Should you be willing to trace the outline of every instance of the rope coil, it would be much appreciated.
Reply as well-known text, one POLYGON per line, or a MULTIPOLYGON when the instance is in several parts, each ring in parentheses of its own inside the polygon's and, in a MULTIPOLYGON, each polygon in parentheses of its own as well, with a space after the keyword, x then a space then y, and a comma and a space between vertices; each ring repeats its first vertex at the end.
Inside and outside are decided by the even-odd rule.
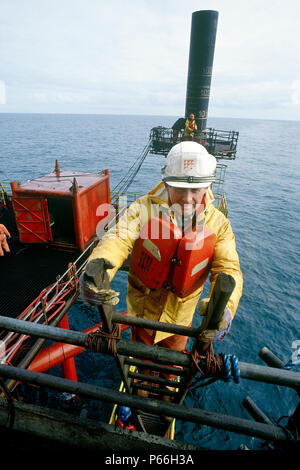
POLYGON ((196 388, 203 385, 201 384, 197 385, 199 381, 200 381, 209 376, 211 377, 214 376, 216 381, 221 374, 223 367, 223 363, 221 357, 215 355, 212 343, 211 342, 209 346, 204 353, 200 354, 195 347, 190 354, 192 360, 190 376, 190 380, 188 384, 188 388, 196 388), (193 377, 200 371, 201 376, 192 383, 193 377), (199 364, 199 363, 203 364, 202 369, 199 364))
POLYGON ((200 355, 196 348, 190 353, 192 361, 190 376, 190 380, 188 384, 188 388, 191 389, 202 387, 220 379, 227 383, 233 379, 235 383, 239 383, 240 379, 240 373, 237 356, 233 355, 225 355, 222 353, 217 356, 215 355, 212 343, 210 343, 209 347, 202 353, 200 355), (202 375, 192 383, 193 379, 198 372, 202 375), (211 379, 203 384, 203 380, 209 378, 211 379))
POLYGON ((107 353, 112 354, 115 358, 117 355, 117 341, 121 339, 121 324, 115 324, 113 329, 111 333, 105 332, 100 328, 95 332, 89 333, 87 336, 87 345, 90 351, 95 352, 101 352, 101 348, 102 340, 104 339, 108 340, 107 343, 107 353))

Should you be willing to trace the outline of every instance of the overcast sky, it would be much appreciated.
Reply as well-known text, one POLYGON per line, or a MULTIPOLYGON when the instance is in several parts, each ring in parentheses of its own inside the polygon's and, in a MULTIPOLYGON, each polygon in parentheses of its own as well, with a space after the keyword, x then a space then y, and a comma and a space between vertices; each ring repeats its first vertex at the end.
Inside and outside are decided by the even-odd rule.
POLYGON ((209 111, 211 117, 231 117, 300 120, 300 0, 187 0, 69 0, 0 0, 0 112, 98 113, 103 114, 148 114, 180 116, 184 114, 191 18, 192 12, 207 9, 217 10, 219 15, 209 111))

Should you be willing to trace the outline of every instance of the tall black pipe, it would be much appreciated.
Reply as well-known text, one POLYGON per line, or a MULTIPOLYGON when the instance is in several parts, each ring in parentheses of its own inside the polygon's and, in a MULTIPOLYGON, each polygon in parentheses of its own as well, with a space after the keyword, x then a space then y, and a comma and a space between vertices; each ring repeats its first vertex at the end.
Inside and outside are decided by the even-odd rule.
POLYGON ((205 130, 207 119, 213 63, 216 35, 218 18, 218 11, 206 10, 203 11, 197 11, 192 14, 192 19, 189 58, 187 86, 185 115, 186 119, 191 113, 195 114, 195 118, 198 126, 198 130, 205 130))

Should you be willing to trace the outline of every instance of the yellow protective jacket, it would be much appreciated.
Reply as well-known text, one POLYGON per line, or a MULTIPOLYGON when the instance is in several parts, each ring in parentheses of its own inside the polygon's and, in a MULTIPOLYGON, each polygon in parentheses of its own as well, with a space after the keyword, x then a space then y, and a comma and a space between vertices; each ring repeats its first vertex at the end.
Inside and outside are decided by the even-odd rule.
POLYGON ((195 121, 196 120, 193 120, 187 119, 185 123, 185 129, 184 134, 185 136, 189 136, 194 137, 194 131, 197 130, 197 125, 195 121))
MULTIPOLYGON (((92 252, 89 261, 96 258, 106 258, 115 264, 115 268, 107 271, 111 282, 116 272, 122 265, 132 250, 135 242, 138 238, 142 227, 150 218, 158 215, 159 207, 163 206, 168 210, 173 222, 177 224, 176 220, 169 206, 167 193, 164 183, 160 183, 146 195, 138 199, 130 205, 125 214, 120 219, 116 226, 106 233, 92 252)), ((147 289, 132 271, 128 273, 127 304, 128 314, 135 316, 163 322, 186 326, 191 324, 196 306, 203 289, 203 286, 185 298, 179 298, 173 293, 163 288, 156 290, 147 289)), ((217 209, 211 204, 214 199, 210 190, 206 193, 205 209, 201 216, 204 220, 204 224, 216 235, 213 259, 210 271, 211 292, 217 277, 220 272, 232 275, 236 282, 236 286, 227 304, 233 319, 242 293, 243 278, 240 268, 238 255, 236 250, 235 239, 229 220, 217 209)), ((170 333, 156 331, 154 344, 171 335, 170 333)), ((146 330, 151 334, 151 330, 146 330)))

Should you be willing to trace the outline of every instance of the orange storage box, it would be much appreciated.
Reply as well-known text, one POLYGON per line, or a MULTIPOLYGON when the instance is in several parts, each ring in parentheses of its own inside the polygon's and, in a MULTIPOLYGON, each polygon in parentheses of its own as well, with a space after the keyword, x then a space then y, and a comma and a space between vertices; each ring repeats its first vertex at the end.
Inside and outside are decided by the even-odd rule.
POLYGON ((94 174, 79 172, 72 172, 60 171, 57 164, 56 170, 52 173, 24 183, 12 182, 13 206, 21 243, 40 243, 63 248, 84 250, 95 236, 97 224, 102 220, 110 215, 110 205, 109 170, 94 174), (97 211, 101 204, 105 204, 105 210, 97 211))

